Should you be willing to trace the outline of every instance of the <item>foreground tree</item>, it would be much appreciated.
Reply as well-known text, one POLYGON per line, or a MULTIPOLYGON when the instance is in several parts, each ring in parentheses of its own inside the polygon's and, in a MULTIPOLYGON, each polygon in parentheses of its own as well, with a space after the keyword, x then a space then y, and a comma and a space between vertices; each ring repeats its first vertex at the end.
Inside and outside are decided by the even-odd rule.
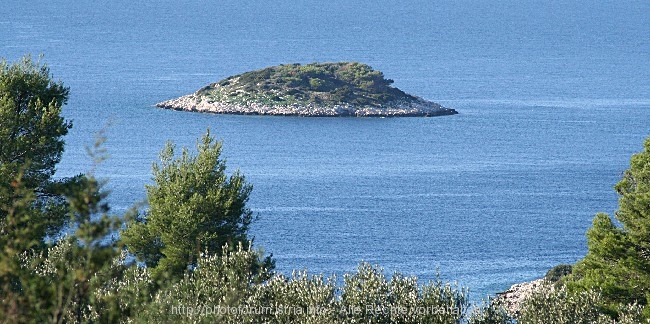
POLYGON ((226 166, 224 160, 220 159, 221 143, 214 140, 208 131, 197 145, 198 155, 192 156, 185 147, 178 158, 174 158, 175 146, 169 142, 161 154, 161 165, 153 164, 153 171, 155 184, 146 186, 148 202, 150 208, 146 214, 132 220, 128 226, 122 233, 122 237, 130 252, 154 271, 155 277, 166 276, 181 277, 186 269, 196 267, 198 257, 201 253, 220 254, 223 246, 227 243, 232 247, 240 244, 248 245, 247 231, 252 219, 252 212, 246 206, 252 186, 245 181, 244 176, 236 172, 228 177, 225 172, 226 166))
MULTIPOLYGON (((42 240, 45 236, 56 236, 66 224, 66 205, 62 195, 67 186, 78 184, 80 177, 63 181, 52 181, 56 165, 60 161, 64 146, 63 138, 71 127, 71 123, 64 120, 60 115, 62 107, 67 101, 69 90, 60 82, 53 81, 47 66, 33 61, 28 55, 20 61, 12 64, 0 60, 0 186, 6 192, 13 191, 19 178, 22 187, 26 190, 33 190, 35 197, 31 203, 32 207, 40 209, 40 213, 33 213, 28 221, 36 225, 30 232, 31 239, 42 240)), ((0 233, 5 231, 7 212, 0 211, 0 233)), ((0 195, 1 204, 8 205, 12 204, 10 195, 0 195)))
POLYGON ((33 232, 39 232, 44 225, 47 211, 39 208, 38 196, 34 188, 28 188, 19 173, 8 188, 0 187, 0 212, 4 213, 3 230, 0 236, 0 319, 12 323, 36 323, 87 322, 91 321, 114 322, 123 316, 114 298, 101 295, 102 288, 125 269, 114 263, 120 253, 119 242, 108 237, 121 226, 121 218, 108 216, 108 207, 104 200, 106 193, 101 190, 101 183, 91 175, 80 177, 74 186, 69 186, 65 193, 67 219, 76 226, 74 232, 56 240, 47 242, 33 236, 33 232))
POLYGON ((0 62, 0 159, 2 176, 14 179, 22 168, 25 184, 43 190, 42 185, 48 183, 55 170, 55 165, 60 161, 64 146, 63 136, 65 136, 72 125, 60 116, 62 106, 68 101, 69 89, 60 82, 53 82, 48 67, 32 61, 30 57, 26 56, 20 61, 11 65, 4 61, 0 62))
POLYGON ((614 187, 620 196, 616 218, 623 227, 617 227, 608 215, 600 213, 594 218, 593 226, 588 232, 588 254, 574 267, 572 279, 568 283, 573 290, 581 291, 595 289, 602 291, 603 307, 611 314, 615 316, 624 305, 636 303, 645 306, 644 315, 650 318, 650 240, 650 138, 644 142, 644 151, 632 156, 629 169, 625 171, 623 179, 614 187))
MULTIPOLYGON (((61 117, 61 110, 68 98, 69 89, 60 82, 53 81, 48 68, 26 56, 22 60, 12 64, 0 60, 0 321, 13 323, 32 322, 45 323, 84 322, 93 317, 102 322, 112 321, 121 315, 109 298, 97 299, 97 294, 106 281, 117 274, 113 262, 120 251, 117 242, 106 238, 120 226, 119 218, 107 216, 108 206, 102 201, 105 197, 99 182, 91 176, 80 175, 71 179, 52 180, 64 149, 63 139, 72 125, 61 117), (64 231, 68 225, 74 225, 69 231, 64 231), (92 314, 97 308, 103 311, 92 314)), ((93 151, 96 163, 103 159, 100 139, 93 151)))

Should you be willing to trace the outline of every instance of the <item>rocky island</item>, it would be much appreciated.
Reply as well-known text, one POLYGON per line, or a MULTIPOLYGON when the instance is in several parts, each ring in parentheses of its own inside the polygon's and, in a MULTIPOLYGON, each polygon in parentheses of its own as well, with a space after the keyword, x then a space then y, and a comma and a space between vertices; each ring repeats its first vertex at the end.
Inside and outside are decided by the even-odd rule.
POLYGON ((369 117, 427 116, 453 115, 458 113, 453 109, 446 108, 436 103, 408 94, 397 88, 391 86, 393 80, 385 79, 382 72, 374 70, 368 65, 355 62, 340 62, 336 63, 288 64, 270 67, 233 76, 204 87, 192 94, 158 103, 157 107, 168 109, 226 114, 301 116, 346 116, 369 117))

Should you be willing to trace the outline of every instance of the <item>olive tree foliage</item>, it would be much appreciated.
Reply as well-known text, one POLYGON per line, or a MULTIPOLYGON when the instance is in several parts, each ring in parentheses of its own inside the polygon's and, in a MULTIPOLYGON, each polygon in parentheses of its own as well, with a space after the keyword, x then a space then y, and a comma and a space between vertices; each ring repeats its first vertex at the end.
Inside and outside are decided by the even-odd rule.
MULTIPOLYGON (((151 301, 131 318, 134 322, 153 323, 181 322, 186 323, 241 323, 232 317, 225 316, 216 312, 212 313, 214 306, 229 307, 235 307, 248 304, 257 284, 271 277, 270 269, 262 268, 255 272, 251 271, 250 265, 257 262, 260 257, 259 253, 239 244, 235 250, 224 245, 223 253, 219 255, 212 253, 201 253, 197 258, 197 268, 193 271, 187 271, 180 280, 164 286, 156 291, 151 301)), ((136 286, 144 286, 155 281, 151 268, 141 268, 139 276, 133 277, 136 286), (136 284, 144 280, 145 284, 136 284)), ((134 286, 134 283, 118 282, 115 291, 121 290, 120 286, 125 287, 134 286)))
POLYGON ((480 307, 474 309, 468 321, 471 324, 544 324, 548 323, 567 324, 630 324, 649 323, 642 314, 643 306, 636 304, 629 304, 619 307, 617 317, 612 317, 602 309, 603 298, 602 291, 594 289, 576 292, 572 291, 565 285, 546 280, 541 286, 522 300, 514 317, 506 310, 502 297, 491 299, 480 307))
POLYGON ((577 263, 567 281, 568 287, 577 292, 596 289, 601 291, 603 310, 616 317, 621 309, 633 303, 645 306, 644 315, 650 319, 650 248, 650 138, 644 142, 644 151, 632 156, 629 169, 625 171, 622 180, 614 187, 619 195, 619 208, 615 215, 622 227, 617 226, 607 214, 600 213, 595 216, 592 226, 587 233, 588 243, 588 252, 585 258, 577 263))
POLYGON ((503 299, 498 297, 494 298, 490 296, 487 300, 483 300, 480 305, 474 305, 475 307, 469 317, 467 322, 470 324, 511 324, 515 322, 513 317, 508 310, 503 299))
POLYGON ((250 271, 248 265, 261 257, 258 253, 240 246, 235 250, 225 249, 221 256, 203 254, 199 256, 198 265, 195 271, 187 272, 183 279, 158 291, 150 304, 131 319, 136 322, 232 323, 464 323, 467 318, 467 291, 437 280, 426 285, 418 285, 416 278, 396 274, 390 278, 385 277, 382 269, 362 262, 355 273, 344 274, 343 286, 337 286, 335 276, 325 278, 321 275, 310 275, 305 271, 296 271, 288 278, 281 274, 272 275, 266 268, 256 274, 250 271))
POLYGON ((468 290, 442 281, 438 279, 423 285, 418 285, 417 277, 408 277, 396 272, 388 281, 380 267, 363 262, 358 265, 357 273, 344 275, 344 284, 341 290, 341 307, 344 313, 341 323, 355 322, 364 323, 458 323, 466 319, 469 306, 468 290))
POLYGON ((581 323, 588 324, 606 324, 604 323, 636 324, 645 322, 642 313, 643 307, 636 304, 631 304, 620 307, 617 320, 613 318, 602 311, 601 306, 603 296, 601 292, 597 290, 587 290, 576 293, 570 292, 566 286, 555 287, 551 284, 543 286, 540 290, 535 292, 525 299, 521 307, 517 323, 529 324, 543 324, 547 323, 568 324, 577 324, 581 323))
POLYGON ((227 176, 225 161, 220 158, 222 144, 211 137, 208 131, 197 144, 198 155, 193 155, 184 147, 179 157, 175 157, 175 146, 169 142, 160 155, 162 163, 153 165, 154 184, 146 186, 149 209, 145 214, 131 220, 127 227, 122 233, 122 237, 130 252, 154 271, 156 277, 169 276, 180 278, 186 270, 194 268, 201 253, 220 254, 224 245, 235 246, 240 243, 248 244, 247 231, 252 220, 252 211, 246 206, 252 187, 238 171, 227 176))

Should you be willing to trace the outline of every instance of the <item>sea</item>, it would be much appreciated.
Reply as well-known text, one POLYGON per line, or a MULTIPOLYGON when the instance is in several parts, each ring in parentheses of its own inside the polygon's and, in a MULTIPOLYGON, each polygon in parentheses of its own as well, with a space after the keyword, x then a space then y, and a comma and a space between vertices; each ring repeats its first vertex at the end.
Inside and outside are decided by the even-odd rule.
POLYGON ((88 172, 106 180, 112 212, 117 216, 146 199, 144 185, 152 183, 151 167, 167 141, 194 152, 198 138, 208 130, 222 142, 229 173, 239 170, 254 187, 248 205, 257 216, 250 231, 254 244, 275 258, 278 272, 290 275, 294 269, 327 276, 353 272, 362 260, 382 267, 387 277, 395 273, 418 277, 422 284, 437 278, 470 288, 470 298, 476 301, 506 289, 513 284, 539 278, 552 266, 579 261, 587 251, 585 234, 596 212, 615 213, 619 199, 613 188, 650 131, 650 1, 491 1, 477 0, 435 1, 354 0, 306 1, 219 0, 133 1, 3 0, 0 4, 0 57, 12 62, 27 54, 48 65, 54 78, 70 87, 70 98, 62 114, 73 123, 57 174, 60 178, 88 172), (430 118, 320 118, 218 115, 155 109, 155 103, 194 92, 205 85, 235 74, 279 64, 358 61, 382 71, 399 89, 457 110, 459 115, 430 118), (108 160, 96 166, 86 152, 99 134, 105 135, 108 160))

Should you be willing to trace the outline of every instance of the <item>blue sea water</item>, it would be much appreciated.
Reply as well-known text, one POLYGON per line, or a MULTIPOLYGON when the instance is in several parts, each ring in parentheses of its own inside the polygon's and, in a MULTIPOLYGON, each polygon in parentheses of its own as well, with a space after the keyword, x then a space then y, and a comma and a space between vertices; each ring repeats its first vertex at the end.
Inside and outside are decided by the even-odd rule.
POLYGON ((531 1, 289 1, 125 1, 8 0, 0 3, 0 56, 12 62, 26 53, 43 54, 55 77, 71 87, 71 98, 63 113, 74 122, 58 176, 70 176, 93 168, 84 148, 93 144, 95 133, 109 123, 106 147, 111 157, 94 172, 110 180, 112 210, 119 214, 144 197, 144 185, 151 182, 151 165, 167 140, 190 147, 208 127, 222 141, 230 170, 239 169, 255 187, 249 204, 259 217, 251 229, 257 244, 276 257, 278 270, 288 274, 295 268, 326 275, 354 270, 361 259, 383 266, 388 274, 397 271, 429 281, 437 274, 471 288, 474 300, 501 291, 517 282, 538 278, 555 264, 575 262, 586 254, 585 232, 596 212, 614 213, 618 199, 612 188, 650 131, 650 3, 646 1, 557 1, 550 3, 531 1), (384 72, 401 89, 460 111, 460 115, 432 118, 369 119, 226 116, 160 110, 153 107, 156 102, 183 95, 230 75, 277 64, 359 60, 384 72))

